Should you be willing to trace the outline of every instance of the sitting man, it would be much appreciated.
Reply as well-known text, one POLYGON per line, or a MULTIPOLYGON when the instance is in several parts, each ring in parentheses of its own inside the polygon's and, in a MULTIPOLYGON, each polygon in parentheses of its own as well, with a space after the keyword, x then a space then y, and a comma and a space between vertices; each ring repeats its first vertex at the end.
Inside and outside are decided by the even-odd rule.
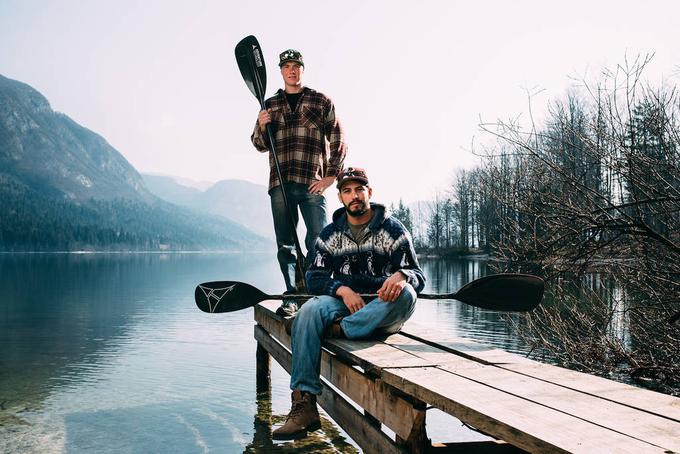
POLYGON ((321 344, 324 337, 359 339, 370 337, 374 333, 391 334, 397 332, 414 311, 417 292, 422 291, 425 283, 424 275, 418 264, 410 235, 399 220, 389 215, 383 205, 371 203, 372 190, 364 169, 350 167, 339 173, 336 181, 340 200, 344 206, 334 213, 332 222, 322 230, 315 244, 314 258, 305 276, 307 289, 317 296, 307 301, 294 318, 288 320, 287 330, 292 327, 292 369, 290 386, 292 390, 292 407, 285 424, 272 433, 273 439, 292 439, 305 437, 308 431, 316 430, 321 426, 315 397, 321 393, 320 370, 321 344), (377 293, 377 297, 366 301, 361 297, 361 293, 377 293))

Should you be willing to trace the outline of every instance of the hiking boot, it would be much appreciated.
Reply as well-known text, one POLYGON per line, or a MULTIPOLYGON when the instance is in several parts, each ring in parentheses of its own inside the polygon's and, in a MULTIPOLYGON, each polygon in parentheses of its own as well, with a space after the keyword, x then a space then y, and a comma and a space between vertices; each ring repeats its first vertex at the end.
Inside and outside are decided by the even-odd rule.
POLYGON ((346 337, 339 320, 334 322, 330 325, 329 325, 324 334, 324 338, 331 338, 342 339, 346 338, 346 337))
MULTIPOLYGON (((294 316, 297 312, 299 307, 296 300, 292 299, 287 299, 284 297, 283 301, 280 307, 276 309, 276 314, 282 317, 290 317, 294 316)), ((287 295, 293 294, 297 293, 293 290, 290 290, 283 293, 283 295, 287 295)))
POLYGON ((277 440, 287 440, 303 438, 307 436, 309 431, 313 431, 321 428, 320 419, 316 403, 316 395, 304 391, 294 390, 291 397, 292 403, 291 410, 284 424, 272 432, 272 439, 277 440))

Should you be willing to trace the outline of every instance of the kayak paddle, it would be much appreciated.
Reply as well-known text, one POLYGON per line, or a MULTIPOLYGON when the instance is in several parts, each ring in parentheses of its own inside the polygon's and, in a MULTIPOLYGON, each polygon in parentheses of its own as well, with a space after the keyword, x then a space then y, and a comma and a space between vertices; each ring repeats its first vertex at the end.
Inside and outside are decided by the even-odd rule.
MULTIPOLYGON (((511 274, 507 273, 486 276, 468 283, 456 292, 447 294, 418 294, 419 299, 454 299, 475 307, 498 311, 521 312, 530 311, 540 304, 544 290, 544 281, 540 277, 524 274, 511 274)), ((195 301, 199 309, 204 312, 213 313, 231 312, 254 306, 260 302, 267 300, 278 300, 282 299, 307 300, 316 296, 303 294, 271 295, 267 294, 249 284, 236 281, 215 281, 199 284, 195 290, 195 301)), ((369 299, 376 298, 377 294, 362 294, 361 296, 369 299)))
MULTIPOLYGON (((235 55, 240 72, 247 86, 253 95, 257 98, 262 110, 266 110, 265 100, 266 84, 266 69, 263 55, 258 41, 252 34, 241 40, 235 47, 235 55)), ((304 257, 296 231, 296 224, 295 217, 289 203, 286 191, 283 184, 284 180, 281 173, 279 161, 275 146, 275 140, 271 125, 269 122, 266 127, 267 136, 275 167, 276 174, 279 182, 278 188, 281 192, 290 227, 293 234, 296 253, 296 288, 304 289, 304 257)))

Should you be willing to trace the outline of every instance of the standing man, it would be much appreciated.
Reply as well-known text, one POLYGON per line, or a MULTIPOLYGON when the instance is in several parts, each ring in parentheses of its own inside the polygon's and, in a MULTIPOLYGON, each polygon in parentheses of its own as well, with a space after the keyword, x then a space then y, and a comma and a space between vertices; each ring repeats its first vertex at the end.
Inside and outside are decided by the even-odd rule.
MULTIPOLYGON (((303 85, 304 63, 300 52, 291 49, 281 52, 279 64, 285 87, 264 102, 267 109, 260 112, 250 141, 260 153, 269 151, 270 174, 269 191, 278 251, 277 256, 288 294, 296 291, 295 280, 296 253, 294 245, 295 230, 290 224, 289 215, 286 211, 280 184, 283 184, 296 227, 298 220, 298 207, 302 214, 307 230, 305 242, 309 256, 319 233, 326 223, 326 201, 322 193, 331 185, 342 168, 347 150, 343 129, 336 115, 334 104, 327 96, 303 85), (271 124, 283 182, 279 182, 266 130, 267 124, 271 124)), ((285 301, 277 311, 278 315, 293 315, 298 307, 294 301, 285 301)), ((310 265, 307 259, 305 269, 310 265)))
POLYGON ((339 173, 337 186, 343 207, 333 213, 333 222, 324 228, 316 241, 313 262, 306 274, 307 290, 318 296, 307 301, 294 318, 286 319, 287 331, 292 326, 292 366, 290 386, 292 390, 292 408, 284 425, 273 431, 273 439, 293 439, 302 437, 321 426, 315 397, 321 393, 320 370, 321 344, 324 337, 356 339, 366 338, 377 332, 387 334, 396 333, 414 311, 417 293, 424 289, 425 277, 417 261, 410 234, 398 220, 387 213, 383 205, 369 202, 373 192, 364 169, 350 167, 339 173), (378 297, 366 302, 359 293, 377 293, 378 297))

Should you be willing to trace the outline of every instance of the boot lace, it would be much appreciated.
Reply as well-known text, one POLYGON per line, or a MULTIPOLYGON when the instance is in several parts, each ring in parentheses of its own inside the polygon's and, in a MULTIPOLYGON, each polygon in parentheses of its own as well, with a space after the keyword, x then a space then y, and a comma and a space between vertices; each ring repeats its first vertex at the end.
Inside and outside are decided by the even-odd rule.
POLYGON ((306 401, 304 395, 301 400, 293 402, 291 409, 287 417, 287 420, 295 417, 299 415, 303 412, 305 405, 306 401))

